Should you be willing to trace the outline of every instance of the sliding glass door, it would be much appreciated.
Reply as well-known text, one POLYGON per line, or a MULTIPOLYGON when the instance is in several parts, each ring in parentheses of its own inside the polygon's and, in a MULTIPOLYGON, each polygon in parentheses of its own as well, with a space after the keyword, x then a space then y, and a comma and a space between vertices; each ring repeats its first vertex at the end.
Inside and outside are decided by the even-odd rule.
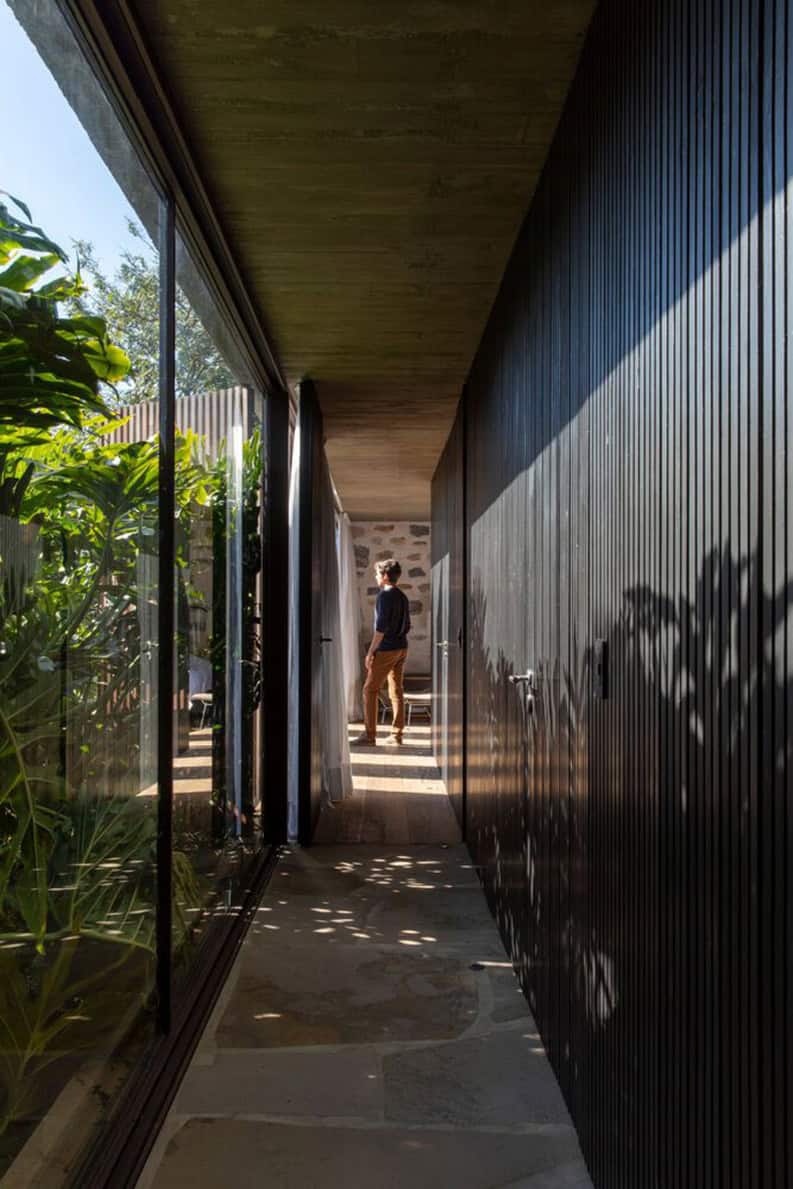
MULTIPOLYGON (((177 471, 176 498, 176 682, 173 838, 197 897, 191 940, 193 944, 211 918, 210 906, 238 904, 249 862, 257 855, 262 839, 261 739, 262 655, 262 465, 263 400, 246 375, 246 368, 181 235, 177 239, 175 418, 177 471), (196 359, 195 344, 203 343, 196 359)), ((192 949, 187 945, 179 955, 179 969, 189 969, 192 949)), ((177 927, 173 939, 179 948, 182 938, 177 927)))
POLYGON ((0 214, 0 1178, 55 1188, 83 1177, 84 1159, 118 1117, 119 1099, 154 1052, 196 980, 210 933, 215 949, 239 909, 262 848, 262 517, 263 400, 166 192, 97 80, 56 2, 0 2, 5 123, 0 214))

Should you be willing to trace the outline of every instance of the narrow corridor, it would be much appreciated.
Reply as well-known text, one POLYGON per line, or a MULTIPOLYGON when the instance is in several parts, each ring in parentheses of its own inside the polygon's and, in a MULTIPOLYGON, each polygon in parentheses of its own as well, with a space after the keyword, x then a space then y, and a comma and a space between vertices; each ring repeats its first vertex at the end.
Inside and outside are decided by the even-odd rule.
POLYGON ((342 807, 324 812, 318 837, 327 843, 287 852, 278 866, 143 1176, 138 1189, 208 1189, 232 1184, 238 1189, 266 1185, 287 1189, 351 1186, 471 1189, 589 1187, 576 1136, 532 1018, 512 972, 429 752, 428 727, 412 727, 404 750, 355 753, 355 794, 342 807))

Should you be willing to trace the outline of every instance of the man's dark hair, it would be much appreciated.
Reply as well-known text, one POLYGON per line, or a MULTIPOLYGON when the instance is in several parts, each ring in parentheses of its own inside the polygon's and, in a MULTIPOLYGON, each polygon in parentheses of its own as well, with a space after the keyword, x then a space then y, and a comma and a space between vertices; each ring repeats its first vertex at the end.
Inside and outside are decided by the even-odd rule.
POLYGON ((396 584, 401 576, 401 566, 395 558, 390 558, 376 562, 375 566, 375 570, 378 575, 385 575, 390 583, 396 584))

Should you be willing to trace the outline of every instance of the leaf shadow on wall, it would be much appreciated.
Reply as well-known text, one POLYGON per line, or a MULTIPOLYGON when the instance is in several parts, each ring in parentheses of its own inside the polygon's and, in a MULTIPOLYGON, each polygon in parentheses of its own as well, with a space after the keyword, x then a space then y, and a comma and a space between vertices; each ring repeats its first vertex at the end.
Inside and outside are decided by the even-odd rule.
POLYGON ((592 647, 571 633, 572 669, 551 655, 544 666, 533 712, 508 677, 519 670, 518 661, 498 647, 482 585, 473 579, 469 606, 468 699, 468 839, 501 933, 568 1101, 590 1096, 590 1071, 605 1071, 625 1122, 624 1142, 641 1133, 640 1110, 664 1110, 663 1101, 718 1117, 720 1094, 757 1092, 759 1063, 788 1060, 769 1032, 766 1053, 725 1044, 716 1027, 697 1029, 693 1021, 729 1018, 736 1036, 773 984, 775 968, 788 971, 785 863, 790 841, 786 801, 793 747, 784 716, 793 692, 786 652, 793 628, 793 581, 770 593, 764 588, 757 554, 738 558, 728 543, 706 554, 691 594, 673 597, 644 584, 624 590, 621 615, 607 634, 611 684, 607 701, 592 700, 592 647))

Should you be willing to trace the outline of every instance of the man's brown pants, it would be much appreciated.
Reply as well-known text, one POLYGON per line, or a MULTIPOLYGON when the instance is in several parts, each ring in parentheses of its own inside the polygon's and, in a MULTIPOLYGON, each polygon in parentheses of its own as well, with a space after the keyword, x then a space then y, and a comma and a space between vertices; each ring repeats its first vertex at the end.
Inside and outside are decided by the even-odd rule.
POLYGON ((395 737, 401 739, 404 728, 404 718, 403 671, 408 649, 400 649, 374 652, 372 666, 368 669, 363 689, 365 731, 369 739, 374 743, 376 736, 378 694, 387 676, 393 713, 391 732, 395 737))

